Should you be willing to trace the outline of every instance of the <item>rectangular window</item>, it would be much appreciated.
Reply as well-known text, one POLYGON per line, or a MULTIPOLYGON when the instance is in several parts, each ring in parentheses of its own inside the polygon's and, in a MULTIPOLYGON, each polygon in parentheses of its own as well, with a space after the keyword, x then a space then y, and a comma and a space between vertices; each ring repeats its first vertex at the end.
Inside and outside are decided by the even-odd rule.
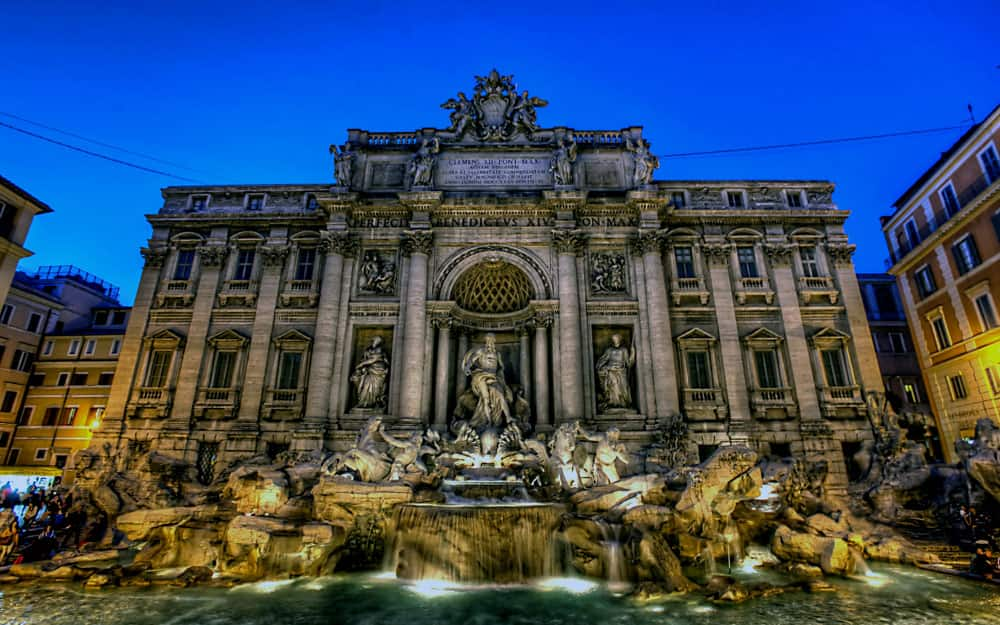
POLYGON ((91 355, 94 353, 96 346, 96 340, 92 339, 87 341, 84 351, 85 355, 91 355))
POLYGON ((109 310, 97 310, 94 315, 94 326, 102 326, 107 325, 109 314, 109 310))
POLYGON ((961 209, 954 189, 952 185, 948 184, 939 191, 939 195, 947 213, 948 217, 952 217, 961 209))
POLYGON ((799 248, 801 262, 802 266, 803 276, 808 277, 819 277, 819 269, 817 257, 817 251, 815 246, 804 246, 799 248))
POLYGON ((209 197, 206 195, 196 195, 191 197, 191 211, 202 211, 206 209, 208 202, 209 197))
POLYGON ((191 277, 195 256, 195 251, 191 249, 178 250, 176 260, 173 279, 184 281, 189 280, 191 277))
POLYGON ((54 467, 61 469, 65 468, 67 462, 68 456, 65 454, 58 454, 54 456, 54 467))
POLYGON ((0 324, 9 325, 14 311, 14 307, 8 304, 4 304, 0 310, 0 324))
POLYGON ((41 314, 35 313, 31 313, 29 319, 26 329, 28 332, 37 333, 39 330, 42 318, 41 314))
POLYGON ((892 285, 876 285, 874 288, 875 300, 879 315, 879 318, 898 318, 899 314, 899 310, 892 285))
POLYGON ((749 246, 741 246, 737 248, 737 254, 741 278, 754 278, 758 277, 758 272, 754 248, 749 246))
POLYGON ((168 371, 172 357, 172 352, 165 350, 156 350, 151 353, 146 379, 146 386, 153 388, 161 388, 165 386, 167 381, 168 371))
POLYGON ((998 381, 996 372, 993 367, 985 367, 986 376, 992 393, 995 395, 1000 391, 1000 381, 998 381))
POLYGON ((833 387, 842 387, 849 386, 850 382, 845 364, 843 349, 838 348, 836 349, 821 350, 821 352, 825 375, 828 386, 833 387))
POLYGON ((726 195, 728 206, 731 208, 740 208, 744 206, 743 193, 739 191, 727 191, 726 195))
POLYGON ((280 389, 294 389, 298 388, 302 358, 303 354, 299 352, 286 351, 281 353, 277 386, 280 389))
POLYGON ((951 346, 951 341, 944 318, 940 316, 938 316, 931 321, 931 323, 938 349, 938 350, 942 350, 951 346))
POLYGON ((693 251, 691 247, 674 247, 674 255, 676 264, 677 278, 694 278, 695 276, 693 257, 693 251))
POLYGON ((6 448, 10 441, 10 432, 6 431, 0 431, 0 448, 6 448))
POLYGON ((9 465, 17 465, 19 457, 20 449, 14 448, 10 452, 7 461, 9 465))
POLYGON ((314 194, 308 194, 306 201, 306 209, 312 211, 310 210, 315 210, 319 208, 318 200, 314 194))
POLYGON ((258 194, 253 194, 248 196, 247 205, 247 210, 251 210, 256 211, 262 210, 264 203, 264 195, 258 194))
POLYGON ((18 396, 18 392, 9 390, 5 392, 2 402, 0 405, 0 412, 4 413, 8 413, 12 412, 18 396))
POLYGON ((50 340, 46 342, 43 351, 43 355, 47 356, 52 354, 54 346, 54 342, 50 340))
POLYGON ((904 353, 907 351, 904 336, 901 332, 889 332, 888 337, 891 350, 894 353, 904 353))
POLYGON ((708 389, 712 388, 712 380, 709 357, 709 353, 704 351, 687 351, 688 380, 688 387, 694 389, 708 389))
POLYGON ((68 347, 67 354, 71 356, 78 354, 80 346, 80 339, 73 339, 68 347))
POLYGON ((760 350, 754 352, 754 358, 757 372, 758 386, 765 389, 777 388, 781 387, 778 369, 777 355, 774 350, 760 350))
POLYGON ((685 208, 685 195, 683 191, 676 191, 671 193, 671 202, 674 208, 685 208))
POLYGON ((912 383, 904 383, 903 388, 904 388, 904 392, 909 403, 914 404, 920 403, 920 396, 916 385, 912 383))
POLYGON ((236 352, 230 351, 219 351, 215 353, 209 386, 212 388, 228 388, 231 386, 236 359, 236 352))
POLYGON ((802 196, 801 192, 796 190, 797 191, 786 191, 787 205, 791 208, 797 208, 802 207, 802 196))
POLYGON ((313 278, 316 254, 315 248, 301 248, 298 253, 295 275, 295 280, 306 281, 311 281, 313 278))
POLYGON ((56 425, 58 418, 60 410, 58 406, 50 406, 45 409, 43 416, 42 425, 45 426, 52 426, 56 425))
POLYGON ((46 382, 46 377, 45 373, 33 373, 29 379, 29 386, 33 387, 40 386, 44 386, 46 382))
POLYGON ((110 351, 110 355, 115 355, 119 354, 121 345, 121 339, 114 339, 111 346, 110 351))
POLYGON ((17 421, 17 425, 28 425, 33 415, 34 410, 34 406, 23 406, 19 414, 17 421))
POLYGON ((33 353, 19 349, 15 349, 12 364, 12 368, 17 370, 26 372, 30 370, 33 362, 33 353))
POLYGON ((980 264, 981 260, 974 240, 970 234, 952 246, 952 251, 957 267, 959 274, 963 275, 980 264))
POLYGON ((988 183, 992 184, 995 181, 1000 177, 1000 161, 993 146, 989 146, 979 155, 988 183))
POLYGON ((908 242, 911 249, 916 247, 920 242, 919 233, 915 221, 911 219, 905 223, 905 230, 908 242))
POLYGON ((994 328, 998 325, 995 311, 990 296, 985 293, 975 298, 975 304, 981 320, 984 331, 994 328))
POLYGON ((77 386, 83 386, 87 385, 88 375, 85 371, 81 373, 73 373, 70 380, 70 385, 77 386))
POLYGON ((956 400, 962 400, 967 398, 967 391, 964 382, 964 377, 960 374, 948 378, 949 385, 953 399, 956 400))
POLYGON ((57 377, 57 381, 56 386, 67 386, 69 379, 69 374, 64 372, 63 373, 59 373, 57 377))
POLYGON ((914 278, 920 298, 926 298, 937 290, 936 282, 929 266, 925 266, 919 270, 914 274, 914 278))
POLYGON ((237 256, 235 271, 233 278, 235 280, 250 280, 252 275, 255 256, 255 251, 252 249, 240 249, 237 256))
POLYGON ((112 317, 111 324, 115 326, 119 326, 124 325, 126 320, 127 312, 123 310, 117 310, 113 312, 112 317))
POLYGON ((40 448, 36 450, 35 456, 35 460, 40 461, 46 458, 48 452, 48 448, 40 448))
POLYGON ((62 409, 60 418, 59 425, 66 426, 74 425, 78 411, 78 406, 67 406, 62 409))
POLYGON ((99 374, 98 383, 99 386, 108 386, 112 385, 114 376, 114 372, 103 372, 99 374))
POLYGON ((85 424, 89 427, 96 427, 100 422, 103 416, 105 410, 105 406, 92 406, 89 410, 85 424))

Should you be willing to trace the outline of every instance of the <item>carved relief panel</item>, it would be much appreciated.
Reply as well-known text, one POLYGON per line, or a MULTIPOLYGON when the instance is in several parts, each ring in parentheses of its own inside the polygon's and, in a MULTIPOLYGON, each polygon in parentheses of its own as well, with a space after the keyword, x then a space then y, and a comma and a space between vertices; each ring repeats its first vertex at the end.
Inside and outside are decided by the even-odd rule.
POLYGON ((364 250, 360 256, 359 264, 357 290, 360 295, 391 297, 397 294, 398 262, 396 249, 376 248, 364 250))
POLYGON ((598 251, 591 251, 589 256, 590 282, 591 293, 596 296, 604 296, 627 295, 629 290, 629 273, 627 257, 624 250, 602 250, 598 251))

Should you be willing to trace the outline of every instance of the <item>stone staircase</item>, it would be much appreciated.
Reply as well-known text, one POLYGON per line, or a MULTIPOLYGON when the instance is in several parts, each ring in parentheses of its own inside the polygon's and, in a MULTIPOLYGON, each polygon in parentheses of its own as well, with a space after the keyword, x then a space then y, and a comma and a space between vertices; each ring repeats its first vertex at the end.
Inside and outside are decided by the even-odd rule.
POLYGON ((967 552, 957 545, 951 543, 947 532, 935 524, 927 523, 925 519, 901 519, 894 525, 894 529, 916 546, 925 551, 937 555, 942 565, 948 568, 963 572, 968 570, 971 554, 967 552))

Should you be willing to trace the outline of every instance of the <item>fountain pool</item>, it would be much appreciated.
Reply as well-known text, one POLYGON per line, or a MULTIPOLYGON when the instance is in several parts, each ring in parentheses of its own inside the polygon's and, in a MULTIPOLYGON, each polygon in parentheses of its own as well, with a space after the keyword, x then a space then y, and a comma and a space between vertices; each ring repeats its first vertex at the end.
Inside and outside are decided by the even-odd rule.
POLYGON ((240 585, 234 588, 126 589, 86 592, 64 586, 32 585, 6 588, 0 595, 0 624, 78 625, 82 613, 91 625, 243 625, 384 624, 431 625, 512 623, 545 625, 604 623, 717 625, 722 622, 773 625, 834 622, 841 623, 891 623, 895 625, 995 625, 1000 614, 1000 596, 995 587, 905 567, 876 566, 871 580, 829 580, 837 592, 816 593, 792 592, 735 605, 717 605, 691 595, 654 603, 638 603, 608 591, 606 587, 581 580, 545 580, 541 583, 506 587, 459 586, 441 582, 402 582, 389 575, 353 575, 240 585))

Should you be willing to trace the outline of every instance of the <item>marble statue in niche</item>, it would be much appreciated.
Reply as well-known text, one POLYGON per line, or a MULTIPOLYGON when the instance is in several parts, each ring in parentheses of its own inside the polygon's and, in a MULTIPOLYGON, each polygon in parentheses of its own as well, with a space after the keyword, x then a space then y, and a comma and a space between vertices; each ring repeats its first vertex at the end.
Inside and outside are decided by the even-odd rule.
POLYGON ((470 389, 477 399, 476 406, 471 419, 472 426, 476 428, 491 426, 502 427, 510 420, 511 416, 508 397, 510 393, 504 378, 502 357, 496 348, 495 334, 490 333, 485 336, 485 344, 481 347, 472 348, 464 356, 462 365, 463 371, 470 379, 470 389))
POLYGON ((381 336, 375 336, 364 352, 361 360, 355 367, 350 379, 355 388, 357 397, 355 407, 365 409, 386 409, 386 382, 389 371, 389 363, 382 346, 383 340, 381 336))
POLYGON ((593 294, 604 294, 623 293, 627 291, 626 272, 627 266, 624 254, 617 252, 605 252, 591 254, 591 282, 593 294))
POLYGON ((440 150, 440 140, 436 137, 423 139, 420 146, 417 150, 409 164, 408 168, 408 172, 411 176, 411 187, 426 187, 431 185, 434 165, 436 161, 436 156, 440 150))
POLYGON ((611 336, 611 344, 598 359, 596 367, 601 391, 598 400, 598 406, 601 412, 606 412, 610 410, 627 410, 632 408, 632 399, 629 380, 631 371, 635 364, 636 356, 634 344, 628 347, 623 344, 622 336, 616 333, 611 336))
POLYGON ((374 250, 366 250, 360 268, 359 289, 364 292, 380 295, 391 295, 395 292, 396 274, 396 267, 393 254, 374 250))

